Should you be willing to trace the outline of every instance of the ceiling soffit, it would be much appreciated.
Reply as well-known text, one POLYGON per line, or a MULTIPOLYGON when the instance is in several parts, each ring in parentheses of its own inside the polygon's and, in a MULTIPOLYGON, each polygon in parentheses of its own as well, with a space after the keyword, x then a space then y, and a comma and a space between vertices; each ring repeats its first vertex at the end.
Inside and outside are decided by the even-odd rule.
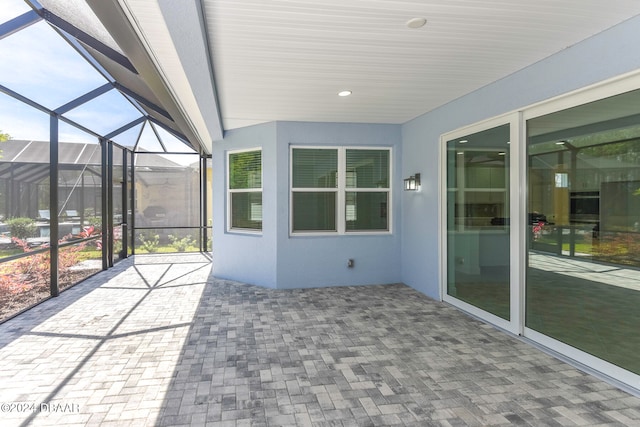
POLYGON ((394 123, 402 123, 523 68, 640 13, 640 3, 635 0, 566 0, 562 1, 498 0, 346 0, 300 1, 280 0, 202 0, 224 129, 277 120, 394 123), (405 24, 414 17, 424 17, 428 21, 424 27, 412 29, 405 24), (353 91, 350 97, 339 98, 336 93, 345 89, 353 91))

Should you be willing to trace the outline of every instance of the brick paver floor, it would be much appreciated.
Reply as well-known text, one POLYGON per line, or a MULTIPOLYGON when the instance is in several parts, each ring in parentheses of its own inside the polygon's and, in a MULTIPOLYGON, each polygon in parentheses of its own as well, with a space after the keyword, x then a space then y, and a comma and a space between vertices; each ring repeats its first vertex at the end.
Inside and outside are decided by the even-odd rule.
POLYGON ((140 256, 123 262, 0 326, 0 426, 27 425, 306 426, 461 426, 529 425, 533 426, 640 425, 640 399, 580 371, 508 335, 400 284, 299 290, 271 290, 211 277, 211 261, 203 255, 140 256))

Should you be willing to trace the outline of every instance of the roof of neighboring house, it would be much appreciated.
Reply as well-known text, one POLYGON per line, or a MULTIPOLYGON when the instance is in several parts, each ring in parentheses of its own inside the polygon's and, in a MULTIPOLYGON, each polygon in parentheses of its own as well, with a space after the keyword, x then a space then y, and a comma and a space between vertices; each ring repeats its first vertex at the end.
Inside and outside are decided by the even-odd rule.
MULTIPOLYGON (((8 179, 12 178, 17 181, 37 183, 49 176, 49 141, 8 140, 0 144, 1 155, 0 162, 0 179, 8 179)), ((60 172, 63 176, 65 170, 75 170, 82 169, 88 166, 101 166, 101 152, 99 144, 60 142, 58 151, 60 167, 60 172)), ((136 168, 147 168, 151 171, 156 170, 182 170, 186 168, 160 154, 153 153, 153 155, 136 155, 136 168)), ((143 150, 135 154, 144 154, 143 150)))

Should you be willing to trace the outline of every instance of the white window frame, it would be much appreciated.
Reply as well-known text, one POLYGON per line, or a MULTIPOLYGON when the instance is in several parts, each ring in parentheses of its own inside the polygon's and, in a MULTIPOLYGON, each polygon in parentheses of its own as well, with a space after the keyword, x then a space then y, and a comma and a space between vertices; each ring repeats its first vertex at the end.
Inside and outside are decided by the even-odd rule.
POLYGON ((257 229, 232 227, 232 194, 237 193, 253 193, 260 192, 264 206, 263 188, 264 184, 263 179, 264 170, 262 152, 262 147, 253 147, 253 148, 233 150, 226 151, 226 192, 227 196, 226 205, 226 228, 227 232, 252 234, 257 235, 262 235, 264 227, 264 220, 262 223, 262 229, 257 229), (254 152, 259 150, 261 153, 260 175, 261 181, 261 188, 236 189, 230 189, 230 159, 231 155, 246 152, 254 152))
POLYGON ((393 234, 393 221, 393 147, 389 146, 344 146, 290 145, 289 154, 289 236, 343 236, 384 235, 393 234), (337 151, 337 186, 333 188, 293 188, 293 149, 324 149, 337 151), (293 192, 337 192, 335 219, 336 217, 336 231, 293 231, 293 192), (385 150, 389 152, 389 182, 387 188, 355 188, 347 187, 346 150, 385 150), (387 230, 346 230, 346 192, 387 192, 387 230))

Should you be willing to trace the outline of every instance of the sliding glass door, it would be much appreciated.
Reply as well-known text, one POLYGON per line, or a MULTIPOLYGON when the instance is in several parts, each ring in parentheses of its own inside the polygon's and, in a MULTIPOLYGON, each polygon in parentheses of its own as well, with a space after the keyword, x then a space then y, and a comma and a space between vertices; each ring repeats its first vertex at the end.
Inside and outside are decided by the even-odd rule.
POLYGON ((638 277, 640 265, 640 91, 634 91, 527 120, 528 204, 531 213, 528 237, 526 288, 526 327, 533 331, 640 375, 640 281, 638 277))
POLYGON ((635 79, 616 82, 542 104, 443 135, 441 139, 441 167, 444 172, 441 190, 442 300, 494 325, 524 337, 632 387, 640 390, 640 314, 640 151, 640 90, 635 79))
POLYGON ((511 123, 506 123, 469 133, 462 133, 445 140, 446 150, 446 280, 445 299, 468 310, 507 322, 511 321, 510 238, 511 225, 510 190, 510 157, 511 123))

